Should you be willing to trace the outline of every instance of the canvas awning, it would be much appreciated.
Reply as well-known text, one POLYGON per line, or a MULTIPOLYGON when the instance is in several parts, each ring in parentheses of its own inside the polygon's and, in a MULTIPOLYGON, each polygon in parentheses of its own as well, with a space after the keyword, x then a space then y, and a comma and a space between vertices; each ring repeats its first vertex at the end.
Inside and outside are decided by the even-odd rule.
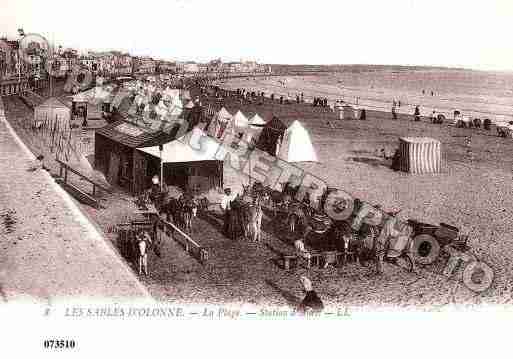
MULTIPOLYGON (((220 144, 216 141, 205 134, 205 132, 198 128, 194 128, 194 129, 178 139, 167 143, 163 145, 162 154, 162 159, 163 163, 193 162, 202 161, 209 161, 216 160, 216 154, 219 150, 220 144)), ((159 146, 139 148, 140 151, 147 153, 155 157, 160 158, 160 153, 159 146)))

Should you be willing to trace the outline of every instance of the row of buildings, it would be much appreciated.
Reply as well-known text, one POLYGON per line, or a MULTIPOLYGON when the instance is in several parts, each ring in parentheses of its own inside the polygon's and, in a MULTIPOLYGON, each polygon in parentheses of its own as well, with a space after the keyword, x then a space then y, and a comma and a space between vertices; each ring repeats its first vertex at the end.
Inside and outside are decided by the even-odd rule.
POLYGON ((44 49, 36 43, 30 44, 35 46, 30 52, 30 61, 20 55, 19 49, 23 36, 15 40, 10 40, 6 38, 0 38, 0 94, 16 94, 23 88, 41 88, 40 84, 48 83, 48 73, 50 72, 52 77, 63 78, 78 66, 86 68, 93 74, 109 77, 116 76, 143 75, 165 73, 190 74, 216 74, 225 75, 271 73, 271 67, 254 61, 224 62, 219 58, 206 63, 199 63, 192 61, 171 61, 159 60, 149 57, 133 56, 127 53, 119 51, 90 51, 86 53, 79 53, 76 49, 59 47, 53 50, 51 57, 48 53, 49 49, 44 49), (4 84, 8 85, 2 88, 4 84))
POLYGON ((52 74, 57 77, 64 76, 73 69, 75 65, 83 66, 93 73, 118 76, 137 74, 170 73, 270 73, 271 69, 269 65, 260 64, 254 61, 223 62, 220 58, 206 63, 199 63, 191 61, 184 62, 157 60, 150 57, 138 57, 119 51, 109 51, 99 52, 91 51, 80 55, 77 50, 73 49, 60 47, 55 51, 50 64, 46 63, 47 59, 43 54, 36 56, 29 66, 18 58, 18 41, 0 38, 0 78, 4 79, 19 76, 40 76, 43 71, 43 67, 52 69, 52 74))

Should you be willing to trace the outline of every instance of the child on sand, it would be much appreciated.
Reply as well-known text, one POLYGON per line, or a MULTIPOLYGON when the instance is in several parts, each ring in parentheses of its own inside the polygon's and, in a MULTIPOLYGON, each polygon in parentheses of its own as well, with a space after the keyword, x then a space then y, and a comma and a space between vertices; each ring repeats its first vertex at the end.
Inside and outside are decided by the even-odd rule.
POLYGON ((313 286, 311 281, 305 276, 301 276, 300 279, 302 283, 306 294, 304 298, 297 308, 298 311, 302 313, 309 311, 317 312, 321 312, 324 308, 323 302, 319 297, 315 290, 313 290, 313 286))

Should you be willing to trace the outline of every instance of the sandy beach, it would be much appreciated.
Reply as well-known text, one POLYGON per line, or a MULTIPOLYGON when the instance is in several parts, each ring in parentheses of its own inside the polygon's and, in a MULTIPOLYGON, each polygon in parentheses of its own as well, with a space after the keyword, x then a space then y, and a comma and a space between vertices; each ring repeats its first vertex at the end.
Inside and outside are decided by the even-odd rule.
MULTIPOLYGON (((343 304, 357 308, 369 306, 394 307, 431 310, 445 306, 472 305, 482 303, 510 303, 513 284, 509 274, 512 270, 513 194, 511 187, 511 171, 513 160, 507 154, 513 150, 513 141, 495 136, 494 132, 472 129, 459 129, 445 125, 433 125, 426 121, 412 122, 408 116, 401 115, 398 121, 391 121, 388 113, 368 111, 368 121, 331 121, 331 127, 326 121, 334 115, 321 113, 307 104, 281 105, 267 101, 265 105, 249 104, 227 99, 223 103, 233 114, 238 108, 247 114, 258 112, 267 121, 274 113, 287 123, 298 118, 310 131, 320 162, 301 167, 322 178, 331 186, 341 188, 370 203, 379 203, 385 208, 402 208, 401 219, 412 218, 429 223, 445 222, 461 228, 470 234, 469 242, 474 254, 493 268, 496 276, 492 287, 478 296, 463 285, 457 275, 447 278, 440 273, 440 268, 422 268, 419 274, 411 273, 391 264, 385 264, 384 275, 377 275, 373 263, 367 263, 363 267, 350 263, 341 268, 317 269, 296 268, 289 271, 283 270, 278 260, 281 254, 291 249, 294 237, 287 232, 283 224, 266 215, 263 222, 264 242, 260 244, 229 240, 221 234, 222 219, 213 212, 201 213, 194 221, 192 237, 209 250, 209 261, 203 265, 190 256, 174 240, 165 240, 159 257, 151 253, 149 262, 150 276, 140 278, 155 300, 185 303, 207 303, 212 304, 294 306, 302 295, 299 276, 306 273, 314 282, 317 290, 329 306, 343 304), (388 163, 375 155, 382 147, 392 152, 401 136, 427 136, 441 140, 444 162, 443 173, 439 175, 409 175, 391 170, 388 163), (471 137, 471 158, 464 140, 471 137)), ((117 189, 113 195, 102 195, 103 210, 81 205, 82 210, 98 226, 116 249, 117 235, 111 232, 113 225, 123 221, 134 209, 130 197, 117 189)), ((246 180, 225 163, 225 185, 238 190, 246 180)), ((20 131, 23 141, 31 142, 31 133, 20 131)), ((201 97, 203 104, 217 104, 213 98, 201 97)), ((19 100, 9 99, 10 108, 21 106, 19 100)), ((56 167, 49 161, 47 165, 57 171, 56 167)), ((79 186, 84 184, 72 179, 79 186)))

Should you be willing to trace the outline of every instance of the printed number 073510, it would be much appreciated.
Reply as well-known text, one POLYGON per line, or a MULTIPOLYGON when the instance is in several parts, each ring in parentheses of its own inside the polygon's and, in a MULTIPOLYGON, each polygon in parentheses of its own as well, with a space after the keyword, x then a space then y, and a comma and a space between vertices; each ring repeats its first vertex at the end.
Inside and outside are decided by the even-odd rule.
POLYGON ((76 344, 74 340, 56 339, 48 339, 43 341, 43 345, 45 349, 74 349, 76 344))

